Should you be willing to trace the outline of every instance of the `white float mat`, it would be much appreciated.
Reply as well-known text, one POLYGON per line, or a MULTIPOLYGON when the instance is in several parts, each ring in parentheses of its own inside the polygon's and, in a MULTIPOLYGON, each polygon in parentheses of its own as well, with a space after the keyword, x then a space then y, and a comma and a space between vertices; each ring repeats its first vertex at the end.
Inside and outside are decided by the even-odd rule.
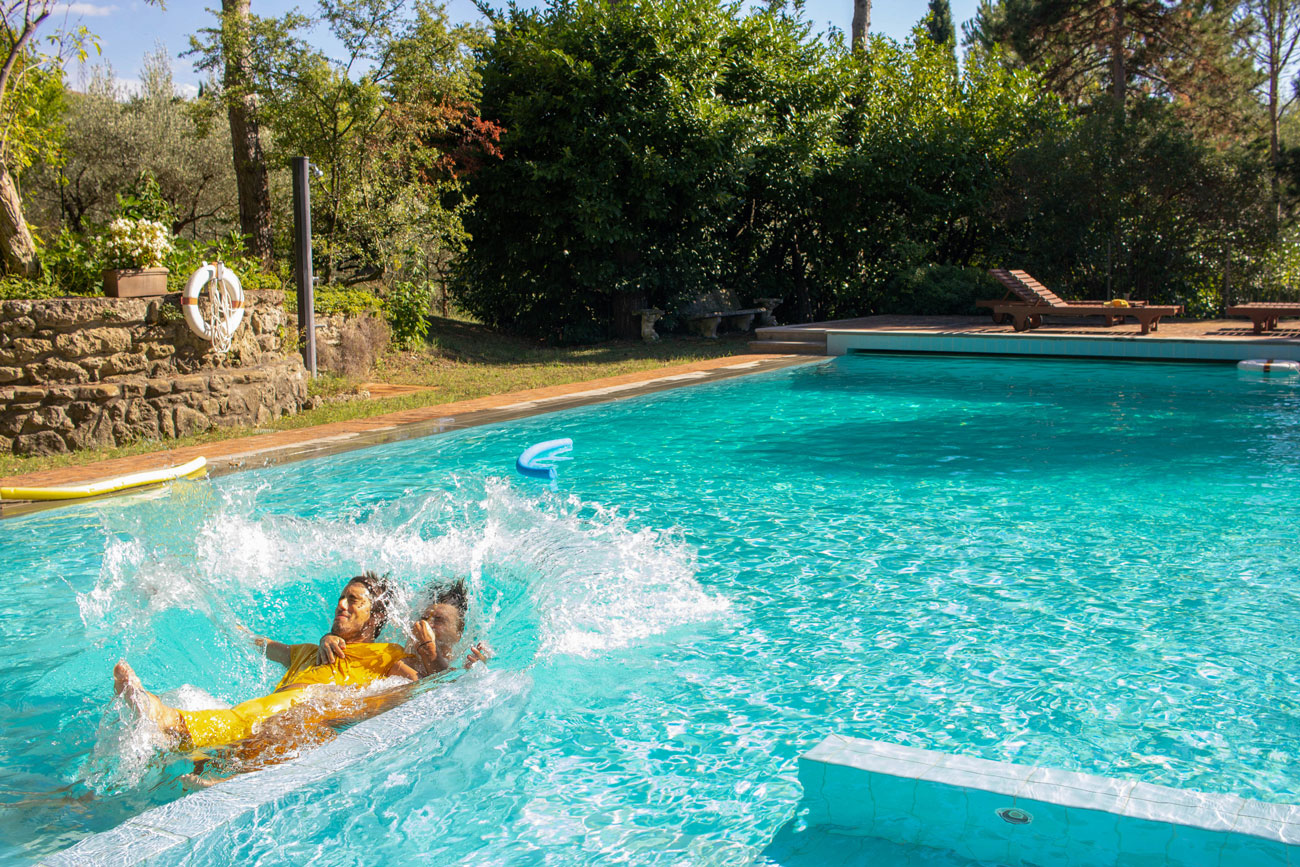
POLYGON ((428 689, 401 705, 351 727, 334 740, 291 761, 259 771, 247 773, 150 810, 109 831, 95 834, 39 862, 50 867, 69 865, 95 865, 101 867, 138 864, 166 853, 173 856, 183 854, 169 850, 185 847, 246 814, 300 788, 322 780, 373 755, 395 747, 448 718, 475 714, 511 695, 525 693, 531 684, 529 676, 515 672, 498 672, 477 667, 450 685, 428 689))

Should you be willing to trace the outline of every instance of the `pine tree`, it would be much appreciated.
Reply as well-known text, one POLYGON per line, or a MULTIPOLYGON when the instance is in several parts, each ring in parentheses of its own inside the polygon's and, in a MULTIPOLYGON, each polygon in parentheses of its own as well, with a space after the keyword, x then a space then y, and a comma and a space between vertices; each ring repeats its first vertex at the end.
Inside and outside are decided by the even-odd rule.
POLYGON ((955 44, 955 33, 949 0, 929 0, 929 10, 923 21, 930 38, 937 45, 955 44))
POLYGON ((1300 46, 1300 0, 1243 0, 1236 14, 1242 27, 1239 35, 1244 47, 1259 71, 1259 87, 1268 116, 1269 159, 1272 170, 1271 187, 1273 218, 1278 222, 1281 218, 1281 152, 1279 131, 1283 118, 1296 100, 1296 92, 1287 95, 1282 92, 1283 79, 1300 46))
POLYGON ((1221 124, 1228 124, 1240 90, 1239 70, 1231 58, 1230 17, 1212 0, 1187 0, 1175 3, 1162 0, 983 0, 965 32, 966 42, 999 51, 1011 62, 1039 68, 1046 84, 1067 101, 1084 105, 1107 93, 1116 115, 1123 117, 1131 91, 1165 98, 1190 107, 1221 124))

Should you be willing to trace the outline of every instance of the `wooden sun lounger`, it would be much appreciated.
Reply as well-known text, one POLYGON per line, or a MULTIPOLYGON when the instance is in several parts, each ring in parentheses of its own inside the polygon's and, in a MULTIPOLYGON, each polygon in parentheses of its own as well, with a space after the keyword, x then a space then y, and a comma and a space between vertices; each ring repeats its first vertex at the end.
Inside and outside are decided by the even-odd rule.
POLYGON ((1043 315, 1068 316, 1101 316, 1107 326, 1119 324, 1128 316, 1137 319, 1141 327, 1141 335, 1157 331, 1161 317, 1182 313, 1182 305, 1150 305, 1142 301, 1129 302, 1129 307, 1113 307, 1103 301, 1065 301, 1022 270, 990 269, 989 273, 1009 290, 1002 301, 977 301, 978 306, 991 308, 994 322, 998 324, 1010 323, 1016 332, 1035 328, 1041 325, 1043 315))
POLYGON ((1254 333, 1258 334, 1276 329, 1279 319, 1285 317, 1300 317, 1300 304, 1284 302, 1257 302, 1229 307, 1224 312, 1229 316, 1249 317, 1252 321, 1254 333))

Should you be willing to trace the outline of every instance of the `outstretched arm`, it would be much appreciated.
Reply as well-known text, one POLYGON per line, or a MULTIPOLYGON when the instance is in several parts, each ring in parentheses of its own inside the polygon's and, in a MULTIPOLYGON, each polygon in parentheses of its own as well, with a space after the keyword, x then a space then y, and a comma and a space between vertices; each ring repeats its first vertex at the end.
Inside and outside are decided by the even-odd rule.
POLYGON ((287 668, 290 663, 291 652, 289 645, 255 634, 242 625, 237 625, 237 628, 243 636, 262 652, 268 659, 287 668))

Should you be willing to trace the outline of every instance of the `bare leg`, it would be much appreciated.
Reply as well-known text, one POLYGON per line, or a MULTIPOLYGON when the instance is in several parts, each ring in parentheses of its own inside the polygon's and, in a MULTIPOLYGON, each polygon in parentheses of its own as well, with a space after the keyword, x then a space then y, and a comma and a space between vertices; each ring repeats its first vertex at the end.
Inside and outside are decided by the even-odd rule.
POLYGON ((143 717, 150 719, 167 735, 179 738, 184 732, 184 726, 178 711, 174 708, 165 705, 155 696, 144 689, 139 678, 124 660, 118 662, 113 671, 115 694, 120 696, 143 717))

